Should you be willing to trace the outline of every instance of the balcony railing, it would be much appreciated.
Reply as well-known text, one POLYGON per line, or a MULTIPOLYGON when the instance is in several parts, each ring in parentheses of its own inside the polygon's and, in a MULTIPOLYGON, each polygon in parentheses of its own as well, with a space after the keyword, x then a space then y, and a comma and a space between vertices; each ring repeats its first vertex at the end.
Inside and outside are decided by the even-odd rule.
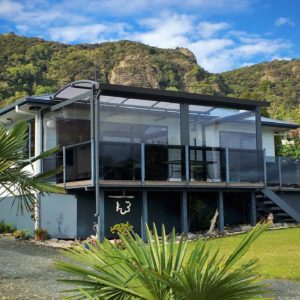
MULTIPOLYGON (((100 142, 99 161, 99 179, 120 181, 125 180, 145 182, 146 181, 161 181, 195 183, 222 183, 226 184, 239 183, 263 183, 262 175, 263 169, 259 161, 262 160, 262 153, 252 150, 229 149, 214 147, 204 147, 169 145, 118 142, 107 142, 100 142)), ((94 176, 92 164, 93 160, 93 142, 90 141, 65 147, 53 156, 44 160, 44 171, 49 170, 63 165, 63 171, 51 180, 57 183, 64 183, 87 180, 93 181, 94 176)))
POLYGON ((279 187, 300 187, 300 159, 287 158, 281 157, 266 157, 266 181, 268 186, 279 187))

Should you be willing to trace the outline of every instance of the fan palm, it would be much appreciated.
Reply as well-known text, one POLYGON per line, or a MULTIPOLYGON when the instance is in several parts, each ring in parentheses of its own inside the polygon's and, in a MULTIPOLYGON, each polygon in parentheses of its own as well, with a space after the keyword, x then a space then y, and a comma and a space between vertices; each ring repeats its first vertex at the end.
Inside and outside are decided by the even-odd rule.
POLYGON ((23 213, 25 208, 28 212, 31 210, 36 199, 35 192, 46 193, 52 192, 63 193, 64 189, 44 182, 45 180, 61 171, 61 169, 56 169, 42 174, 32 175, 33 163, 39 160, 52 155, 59 150, 57 147, 45 152, 38 156, 32 159, 27 159, 24 150, 24 145, 28 137, 28 124, 25 122, 18 122, 13 126, 11 130, 7 130, 2 126, 0 126, 0 184, 1 188, 0 196, 7 195, 16 196, 13 203, 17 202, 17 208, 19 212, 23 213))
POLYGON ((198 299, 221 300, 248 299, 253 298, 264 292, 264 286, 256 281, 256 276, 254 272, 255 261, 250 261, 245 264, 236 267, 237 263, 244 255, 252 243, 265 229, 267 225, 257 225, 242 241, 231 255, 226 259, 220 258, 218 249, 213 252, 208 248, 205 241, 199 239, 188 258, 187 251, 187 243, 183 238, 176 244, 175 231, 172 231, 169 241, 166 236, 164 227, 162 227, 162 235, 160 240, 155 225, 153 225, 153 235, 147 226, 148 243, 146 245, 137 234, 120 236, 127 250, 122 250, 106 239, 102 244, 84 246, 79 245, 63 252, 68 259, 64 261, 60 260, 54 263, 55 267, 73 275, 74 279, 64 279, 63 282, 75 285, 75 289, 66 290, 69 299, 134 299, 157 300, 198 299))

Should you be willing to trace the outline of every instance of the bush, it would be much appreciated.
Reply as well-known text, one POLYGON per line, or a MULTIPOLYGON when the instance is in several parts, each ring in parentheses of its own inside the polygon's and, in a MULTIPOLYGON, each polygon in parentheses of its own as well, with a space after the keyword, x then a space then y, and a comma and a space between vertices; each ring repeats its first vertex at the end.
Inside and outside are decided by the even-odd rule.
POLYGON ((22 232, 23 238, 26 239, 30 239, 31 237, 30 231, 28 229, 24 229, 22 232))
POLYGON ((16 231, 16 227, 12 224, 8 224, 6 223, 2 220, 0 223, 0 233, 14 233, 12 232, 16 231))
POLYGON ((119 237, 121 235, 127 237, 129 237, 131 232, 133 231, 133 227, 128 221, 125 223, 120 223, 113 225, 115 226, 110 227, 110 231, 115 237, 115 244, 121 249, 125 248, 125 246, 121 238, 120 240, 119 237))
POLYGON ((35 235, 35 240, 38 241, 45 241, 47 239, 48 235, 48 233, 46 229, 39 228, 34 231, 35 235))
POLYGON ((13 234, 16 239, 26 239, 26 240, 30 239, 31 236, 29 230, 27 229, 25 229, 21 231, 19 230, 14 231, 13 234))
POLYGON ((17 239, 19 239, 19 238, 23 237, 22 232, 22 231, 17 230, 13 232, 13 236, 17 239))

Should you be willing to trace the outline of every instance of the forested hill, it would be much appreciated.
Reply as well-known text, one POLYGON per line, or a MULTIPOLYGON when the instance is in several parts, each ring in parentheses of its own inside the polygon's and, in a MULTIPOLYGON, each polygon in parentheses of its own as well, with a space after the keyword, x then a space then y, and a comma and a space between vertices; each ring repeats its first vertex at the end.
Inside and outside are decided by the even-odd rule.
POLYGON ((271 106, 268 110, 268 116, 300 122, 300 60, 284 61, 276 61, 259 64, 220 74, 212 74, 206 71, 198 65, 192 52, 184 48, 168 49, 162 49, 145 45, 140 43, 128 41, 109 42, 98 44, 91 44, 69 45, 46 41, 36 38, 27 38, 11 33, 0 35, 0 105, 4 106, 26 95, 41 94, 55 91, 66 83, 81 79, 95 79, 95 75, 101 82, 147 87, 158 89, 181 90, 198 93, 227 95, 244 98, 271 101, 271 106))

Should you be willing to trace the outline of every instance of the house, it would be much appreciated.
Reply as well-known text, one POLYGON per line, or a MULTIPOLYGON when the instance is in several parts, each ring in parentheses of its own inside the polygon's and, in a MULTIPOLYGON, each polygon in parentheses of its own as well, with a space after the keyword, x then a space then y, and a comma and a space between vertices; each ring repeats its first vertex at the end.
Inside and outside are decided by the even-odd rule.
MULTIPOLYGON (((8 127, 22 118, 30 123, 29 131, 28 155, 34 156, 57 145, 63 147, 56 155, 34 165, 35 172, 45 171, 63 165, 63 172, 50 180, 55 184, 63 185, 68 193, 64 195, 50 194, 39 197, 36 225, 47 229, 52 237, 63 238, 84 238, 94 233, 93 226, 98 224, 100 238, 110 237, 110 226, 127 220, 138 234, 145 235, 145 223, 165 224, 168 231, 174 226, 178 232, 197 231, 207 227, 215 209, 219 210, 218 226, 221 231, 227 225, 242 224, 255 224, 260 216, 273 212, 276 222, 300 221, 300 160, 275 157, 274 137, 299 126, 291 123, 260 117, 260 107, 268 106, 267 102, 132 87, 97 83, 92 81, 77 81, 67 85, 53 95, 27 97, 0 111, 0 122, 8 127)), ((8 196, 0 205, 0 218, 19 227, 33 229, 34 225, 29 215, 16 216, 15 208, 11 208, 12 198, 8 196)))

